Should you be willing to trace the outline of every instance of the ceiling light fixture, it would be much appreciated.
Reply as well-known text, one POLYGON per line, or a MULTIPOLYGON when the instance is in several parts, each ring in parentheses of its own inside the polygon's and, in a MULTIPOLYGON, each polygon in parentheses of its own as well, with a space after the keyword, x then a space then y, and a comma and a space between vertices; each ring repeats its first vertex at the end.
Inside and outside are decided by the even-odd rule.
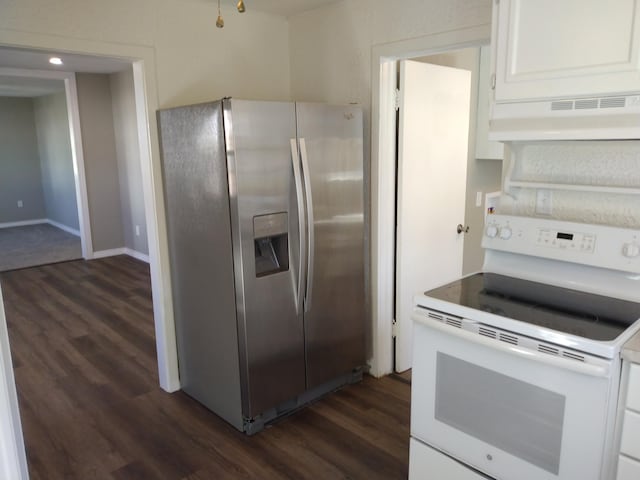
MULTIPOLYGON (((221 28, 225 27, 224 26, 224 20, 221 14, 220 1, 221 0, 218 0, 218 14, 216 22, 216 27, 221 28)), ((246 10, 245 5, 243 0, 238 0, 237 4, 236 5, 237 11, 240 13, 244 13, 246 10)))
POLYGON ((62 65, 63 63, 63 61, 58 57, 51 57, 48 62, 54 65, 62 65))

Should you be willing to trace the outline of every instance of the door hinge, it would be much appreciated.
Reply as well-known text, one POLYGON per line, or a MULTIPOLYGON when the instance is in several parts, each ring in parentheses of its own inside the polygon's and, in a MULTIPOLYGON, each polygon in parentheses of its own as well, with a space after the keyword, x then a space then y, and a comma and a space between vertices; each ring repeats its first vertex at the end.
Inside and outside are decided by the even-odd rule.
POLYGON ((395 93, 394 102, 394 106, 396 111, 399 111, 400 105, 400 90, 396 88, 395 93))
POLYGON ((394 319, 392 322, 392 338, 396 338, 397 336, 397 321, 394 319))
POLYGON ((496 84, 496 75, 495 73, 491 75, 491 89, 494 90, 495 90, 496 84))

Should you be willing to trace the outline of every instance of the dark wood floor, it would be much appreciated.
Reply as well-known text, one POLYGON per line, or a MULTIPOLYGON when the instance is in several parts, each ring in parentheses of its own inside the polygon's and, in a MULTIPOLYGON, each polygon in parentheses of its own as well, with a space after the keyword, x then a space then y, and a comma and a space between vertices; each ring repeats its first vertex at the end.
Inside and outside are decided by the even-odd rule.
POLYGON ((166 394, 158 386, 148 265, 123 256, 100 260, 70 262, 0 274, 3 291, 31 479, 180 479, 191 480, 247 478, 264 479, 406 479, 408 467, 409 410, 410 386, 390 377, 377 380, 367 376, 361 384, 350 386, 323 399, 251 437, 241 434, 183 393, 166 394))

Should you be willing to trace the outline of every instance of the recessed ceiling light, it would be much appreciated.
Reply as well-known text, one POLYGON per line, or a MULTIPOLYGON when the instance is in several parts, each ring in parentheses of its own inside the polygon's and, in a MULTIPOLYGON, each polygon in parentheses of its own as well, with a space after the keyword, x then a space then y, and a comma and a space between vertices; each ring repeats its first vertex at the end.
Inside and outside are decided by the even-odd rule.
POLYGON ((54 65, 62 65, 63 63, 63 61, 58 57, 51 57, 48 62, 54 65))

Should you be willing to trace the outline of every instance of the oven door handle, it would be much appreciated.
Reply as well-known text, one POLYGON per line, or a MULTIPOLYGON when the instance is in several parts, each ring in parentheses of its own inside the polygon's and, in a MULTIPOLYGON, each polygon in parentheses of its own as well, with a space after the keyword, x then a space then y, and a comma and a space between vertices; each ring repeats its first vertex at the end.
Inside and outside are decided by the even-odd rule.
POLYGON ((436 320, 429 320, 418 312, 413 314, 413 319, 425 326, 476 344, 516 356, 520 358, 575 372, 581 374, 589 376, 605 378, 610 377, 610 368, 606 365, 595 365, 548 354, 510 344, 458 328, 441 323, 436 320))

